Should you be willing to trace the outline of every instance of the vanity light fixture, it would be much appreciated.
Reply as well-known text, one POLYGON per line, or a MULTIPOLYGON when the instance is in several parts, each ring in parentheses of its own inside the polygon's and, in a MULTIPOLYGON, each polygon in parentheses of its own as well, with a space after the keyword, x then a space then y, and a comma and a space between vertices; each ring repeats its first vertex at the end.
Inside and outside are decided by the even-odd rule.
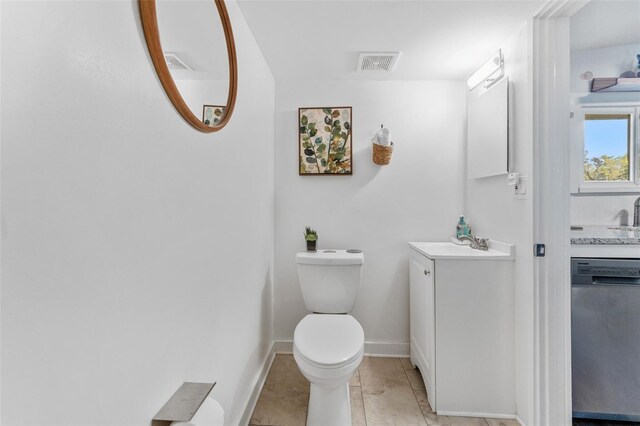
POLYGON ((471 91, 484 83, 484 87, 487 88, 491 86, 501 79, 504 75, 504 60, 500 49, 488 60, 468 79, 467 83, 470 91, 471 91))

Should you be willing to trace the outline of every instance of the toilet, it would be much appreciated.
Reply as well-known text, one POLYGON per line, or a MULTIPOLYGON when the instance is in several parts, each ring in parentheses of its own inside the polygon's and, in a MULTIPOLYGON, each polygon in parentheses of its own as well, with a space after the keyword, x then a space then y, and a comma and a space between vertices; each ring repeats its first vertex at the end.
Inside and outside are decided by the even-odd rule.
POLYGON ((351 425, 351 409, 348 383, 355 373, 362 360, 364 352, 364 333, 362 327, 355 318, 350 315, 356 300, 361 281, 364 256, 359 250, 323 250, 316 252, 305 252, 297 253, 296 258, 299 282, 306 307, 312 313, 305 316, 297 325, 294 334, 293 351, 295 360, 300 370, 310 383, 310 393, 307 420, 308 426, 325 425, 351 425))

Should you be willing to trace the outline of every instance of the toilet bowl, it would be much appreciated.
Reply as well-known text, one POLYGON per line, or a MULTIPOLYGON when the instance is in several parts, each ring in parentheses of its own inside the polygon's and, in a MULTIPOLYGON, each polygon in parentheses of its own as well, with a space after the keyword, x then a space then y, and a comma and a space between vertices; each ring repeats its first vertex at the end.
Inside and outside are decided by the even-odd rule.
POLYGON ((329 314, 309 314, 297 325, 294 334, 294 358, 300 370, 310 383, 310 392, 307 425, 351 425, 351 413, 348 381, 353 377, 362 360, 364 352, 364 333, 362 327, 351 315, 329 314))
POLYGON ((304 317, 297 325, 294 334, 294 358, 300 370, 310 383, 310 393, 307 420, 307 425, 313 426, 340 425, 351 425, 351 414, 349 388, 348 382, 354 374, 363 358, 364 348, 364 333, 362 327, 354 317, 348 314, 353 309, 361 282, 364 256, 360 250, 325 250, 312 253, 306 252, 296 254, 299 283, 307 310, 313 313, 304 317))

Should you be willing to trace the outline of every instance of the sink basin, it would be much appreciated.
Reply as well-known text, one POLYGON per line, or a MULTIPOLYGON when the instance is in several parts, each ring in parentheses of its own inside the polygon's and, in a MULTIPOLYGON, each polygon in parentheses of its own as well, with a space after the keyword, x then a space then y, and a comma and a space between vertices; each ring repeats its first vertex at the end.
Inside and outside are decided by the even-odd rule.
POLYGON ((614 226, 612 227, 608 227, 608 229, 613 230, 627 231, 631 231, 640 232, 640 227, 628 226, 614 226))

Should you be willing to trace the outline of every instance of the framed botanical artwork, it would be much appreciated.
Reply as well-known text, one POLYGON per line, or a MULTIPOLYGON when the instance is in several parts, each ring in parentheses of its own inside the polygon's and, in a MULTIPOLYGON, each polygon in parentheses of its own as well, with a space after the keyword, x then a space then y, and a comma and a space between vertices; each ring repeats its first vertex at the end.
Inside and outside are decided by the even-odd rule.
POLYGON ((226 108, 225 106, 215 105, 203 105, 203 117, 202 119, 203 123, 211 127, 215 127, 218 123, 224 116, 226 108))
POLYGON ((351 175, 353 166, 352 161, 352 107, 322 107, 320 108, 299 108, 299 175, 351 175))

